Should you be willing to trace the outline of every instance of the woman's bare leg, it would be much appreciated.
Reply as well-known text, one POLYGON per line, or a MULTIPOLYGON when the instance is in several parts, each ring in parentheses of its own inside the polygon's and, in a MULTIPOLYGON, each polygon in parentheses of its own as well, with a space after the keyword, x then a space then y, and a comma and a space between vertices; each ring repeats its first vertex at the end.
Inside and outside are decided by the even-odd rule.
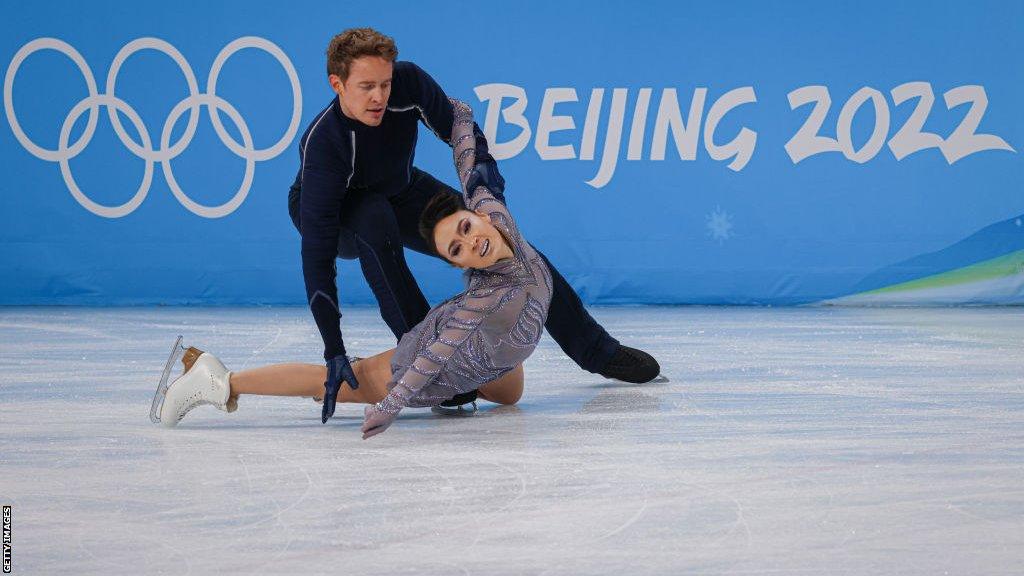
POLYGON ((524 375, 522 363, 515 368, 498 379, 481 386, 478 391, 479 397, 489 401, 505 405, 514 404, 521 398, 524 387, 524 375))
MULTIPOLYGON (((299 363, 286 363, 273 365, 232 373, 230 378, 231 396, 238 396, 244 394, 313 397, 323 395, 327 371, 325 366, 299 363)), ((338 397, 338 402, 375 403, 383 399, 387 393, 386 386, 391 377, 390 362, 394 349, 361 360, 351 365, 359 383, 359 389, 353 390, 346 384, 342 385, 338 397)))
MULTIPOLYGON (((230 380, 232 397, 245 394, 312 397, 323 395, 327 373, 325 366, 299 363, 286 363, 273 365, 232 373, 230 380)), ((353 364, 353 369, 360 384, 356 391, 346 385, 342 385, 338 398, 338 402, 363 403, 377 403, 387 395, 387 384, 391 378, 390 360, 395 352, 391 349, 353 364)), ((524 368, 520 365, 498 379, 483 385, 479 390, 480 398, 500 404, 514 404, 521 398, 524 387, 524 368)))

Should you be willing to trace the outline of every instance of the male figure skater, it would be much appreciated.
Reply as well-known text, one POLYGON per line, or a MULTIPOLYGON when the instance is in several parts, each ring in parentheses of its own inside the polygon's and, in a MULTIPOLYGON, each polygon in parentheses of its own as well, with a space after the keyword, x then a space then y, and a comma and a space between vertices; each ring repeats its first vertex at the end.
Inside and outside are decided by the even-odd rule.
MULTIPOLYGON (((310 124, 300 142, 300 169, 289 193, 289 213, 302 238, 302 264, 308 302, 324 343, 324 356, 328 370, 322 416, 323 423, 333 415, 340 382, 347 381, 353 389, 359 386, 345 353, 337 295, 335 258, 357 259, 378 302, 383 318, 398 339, 425 318, 430 308, 409 269, 404 256, 404 246, 428 255, 438 256, 418 233, 418 219, 425 205, 440 190, 459 193, 413 165, 419 121, 450 147, 454 112, 446 94, 428 74, 411 62, 395 62, 398 52, 392 39, 368 27, 344 31, 332 39, 327 50, 328 81, 337 96, 310 124)), ((552 300, 545 328, 571 359, 584 369, 611 378, 638 383, 653 380, 661 368, 650 354, 619 344, 587 313, 578 297, 549 261, 552 277, 552 300)), ((467 189, 483 184, 503 202, 504 183, 479 127, 474 125, 476 164, 467 189)), ((475 400, 475 393, 458 395, 449 402, 452 407, 475 400)))

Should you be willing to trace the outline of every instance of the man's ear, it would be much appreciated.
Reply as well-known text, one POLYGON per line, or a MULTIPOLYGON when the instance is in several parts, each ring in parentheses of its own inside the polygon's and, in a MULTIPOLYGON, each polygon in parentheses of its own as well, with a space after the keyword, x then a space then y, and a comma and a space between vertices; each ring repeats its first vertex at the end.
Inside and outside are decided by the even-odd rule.
POLYGON ((479 209, 475 209, 474 213, 488 221, 490 221, 490 219, 489 214, 479 209))
POLYGON ((328 77, 328 81, 331 87, 334 92, 340 95, 344 88, 344 84, 338 75, 330 74, 328 77))

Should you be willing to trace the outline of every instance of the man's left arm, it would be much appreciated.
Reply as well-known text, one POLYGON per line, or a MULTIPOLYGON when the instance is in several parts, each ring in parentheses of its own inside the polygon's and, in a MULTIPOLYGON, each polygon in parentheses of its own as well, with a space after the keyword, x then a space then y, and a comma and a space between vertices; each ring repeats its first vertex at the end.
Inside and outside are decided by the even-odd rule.
MULTIPOLYGON (((451 141, 454 118, 454 110, 448 97, 437 82, 428 74, 414 63, 404 61, 400 66, 396 66, 395 75, 401 75, 401 81, 408 91, 408 97, 420 112, 423 123, 448 145, 454 147, 456 143, 451 141)), ((489 152, 487 140, 478 125, 474 121, 473 134, 475 141, 476 164, 470 178, 468 190, 473 191, 477 186, 484 185, 498 198, 503 201, 505 182, 499 171, 495 160, 489 152)))

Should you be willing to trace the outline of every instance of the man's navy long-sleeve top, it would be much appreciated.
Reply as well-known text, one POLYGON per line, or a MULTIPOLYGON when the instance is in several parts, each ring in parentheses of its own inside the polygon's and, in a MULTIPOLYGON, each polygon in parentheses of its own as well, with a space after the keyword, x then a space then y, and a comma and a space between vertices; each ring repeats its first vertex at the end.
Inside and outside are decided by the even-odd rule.
MULTIPOLYGON (((337 293, 335 260, 337 256, 342 199, 350 189, 367 189, 390 196, 406 189, 410 185, 419 120, 449 145, 454 116, 449 98, 429 75, 412 62, 394 62, 391 94, 380 125, 372 128, 343 114, 338 97, 312 121, 300 141, 300 169, 289 195, 289 213, 302 238, 301 251, 307 299, 324 343, 325 360, 345 353, 339 324, 340 316, 337 293)), ((503 185, 482 133, 475 127, 477 164, 488 163, 498 182, 491 183, 500 190, 503 185)))

